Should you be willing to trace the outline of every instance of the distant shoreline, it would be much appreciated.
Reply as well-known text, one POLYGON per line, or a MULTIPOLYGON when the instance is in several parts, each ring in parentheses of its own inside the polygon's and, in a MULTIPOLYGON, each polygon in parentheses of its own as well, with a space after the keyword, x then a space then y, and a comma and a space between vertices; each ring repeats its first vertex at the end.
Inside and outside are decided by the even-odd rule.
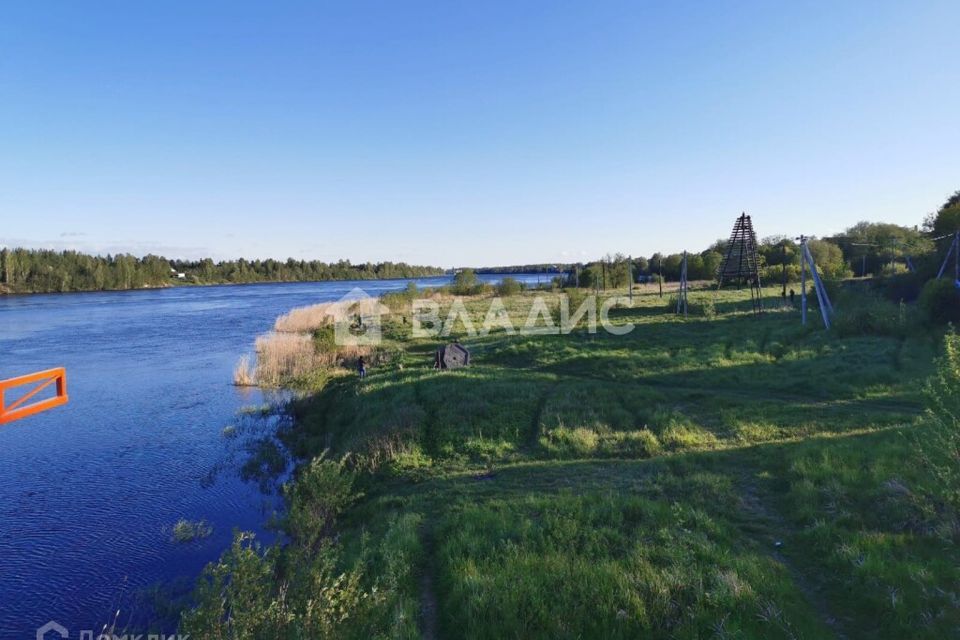
MULTIPOLYGON (((0 284, 0 298, 42 295, 56 295, 102 293, 123 293, 167 289, 190 288, 201 288, 227 286, 270 285, 285 284, 310 284, 344 282, 378 282, 419 280, 433 278, 452 277, 452 273, 406 277, 384 278, 363 278, 312 280, 284 280, 241 282, 215 282, 201 283, 173 282, 161 285, 147 285, 135 288, 111 289, 82 289, 66 291, 12 291, 6 285, 0 284)), ((481 275, 496 276, 527 275, 545 275, 536 273, 511 272, 513 273, 485 273, 481 275)))

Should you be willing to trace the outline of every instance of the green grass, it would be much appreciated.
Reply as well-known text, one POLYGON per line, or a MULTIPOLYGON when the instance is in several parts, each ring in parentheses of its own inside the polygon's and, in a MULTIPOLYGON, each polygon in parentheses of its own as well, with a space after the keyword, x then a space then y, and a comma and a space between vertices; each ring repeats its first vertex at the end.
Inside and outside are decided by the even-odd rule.
MULTIPOLYGON (((382 637, 545 638, 955 638, 960 627, 960 536, 955 513, 917 453, 916 440, 923 437, 923 381, 931 375, 940 337, 901 323, 828 333, 815 324, 801 328, 797 312, 777 308, 757 318, 750 314, 748 294, 724 290, 710 306, 700 300, 688 319, 677 318, 656 295, 637 296, 634 308, 611 311, 615 323, 637 325, 628 335, 507 336, 501 331, 462 341, 472 350, 473 367, 457 371, 433 371, 432 354, 441 339, 408 339, 399 320, 386 325, 387 348, 398 353, 388 366, 372 367, 362 384, 353 376, 334 377, 292 407, 297 421, 281 437, 301 459, 342 459, 352 479, 350 504, 331 522, 298 519, 293 544, 274 561, 311 552, 319 539, 335 541, 335 564, 379 605, 366 613, 382 637)), ((274 607, 280 587, 321 600, 333 588, 328 581, 270 580, 274 607)), ((505 299, 508 314, 522 325, 533 299, 529 293, 505 299)), ((465 305, 479 327, 489 300, 472 298, 465 305)), ((342 622, 337 635, 356 638, 372 632, 342 622)), ((296 488, 288 494, 293 513, 304 513, 296 488)), ((558 314, 558 298, 548 293, 551 312, 558 314)))

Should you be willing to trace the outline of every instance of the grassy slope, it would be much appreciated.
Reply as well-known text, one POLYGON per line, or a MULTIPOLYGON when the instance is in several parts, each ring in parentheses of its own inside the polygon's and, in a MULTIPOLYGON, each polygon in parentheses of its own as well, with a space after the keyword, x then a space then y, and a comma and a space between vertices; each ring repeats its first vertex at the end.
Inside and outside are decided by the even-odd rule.
MULTIPOLYGON (((936 525, 914 499, 927 480, 911 459, 909 439, 920 410, 919 383, 929 372, 936 341, 930 336, 837 338, 816 327, 801 329, 796 313, 775 311, 758 318, 743 312, 742 296, 725 292, 716 318, 677 319, 657 296, 639 296, 634 308, 613 311, 614 322, 638 325, 629 335, 509 336, 499 333, 467 340, 475 363, 468 371, 434 372, 430 366, 437 340, 405 340, 407 326, 396 321, 387 326, 392 362, 371 370, 366 381, 338 378, 296 409, 300 419, 289 440, 300 455, 313 456, 327 447, 371 471, 362 478, 365 497, 344 516, 342 541, 361 540, 360 531, 381 537, 398 515, 415 515, 419 524, 419 580, 407 582, 408 597, 421 603, 420 629, 428 636, 483 638, 520 637, 648 637, 853 638, 952 637, 959 625, 960 553, 932 533, 936 525)), ((511 317, 525 318, 530 294, 507 300, 511 317)), ((469 302, 478 326, 488 301, 469 302)))

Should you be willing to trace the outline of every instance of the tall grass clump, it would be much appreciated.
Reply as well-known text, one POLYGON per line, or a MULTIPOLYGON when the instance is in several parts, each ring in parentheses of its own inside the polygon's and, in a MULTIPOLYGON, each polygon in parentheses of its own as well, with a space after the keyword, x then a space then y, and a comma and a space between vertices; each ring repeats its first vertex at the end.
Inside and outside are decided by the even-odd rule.
POLYGON ((308 335, 289 333, 270 333, 257 337, 255 344, 257 356, 256 377, 259 384, 267 386, 276 386, 287 380, 303 376, 307 374, 320 364, 312 337, 308 335))
POLYGON ((380 302, 377 298, 361 298, 354 300, 344 300, 321 303, 304 307, 295 308, 277 318, 274 325, 274 331, 280 333, 310 333, 332 324, 336 321, 340 321, 359 317, 366 318, 378 313, 380 302))
POLYGON ((274 331, 281 333, 309 333, 332 323, 337 303, 333 302, 329 302, 295 308, 276 318, 274 325, 274 331))
POLYGON ((912 317, 905 305, 898 305, 876 293, 869 291, 840 290, 833 300, 836 311, 833 318, 833 325, 839 335, 843 337, 866 335, 889 336, 902 336, 911 324, 912 317))
POLYGON ((213 533, 213 527, 203 520, 193 521, 182 518, 175 523, 172 529, 172 541, 180 543, 184 543, 208 537, 213 533))
POLYGON ((234 369, 233 376, 233 381, 236 386, 251 386, 255 385, 256 372, 251 364, 249 356, 243 354, 234 369))
POLYGON ((257 357, 255 372, 257 383, 264 386, 276 386, 306 378, 314 374, 319 370, 327 370, 353 363, 361 357, 375 360, 373 347, 362 345, 347 345, 318 348, 318 342, 313 335, 294 333, 274 333, 263 334, 256 339, 255 346, 257 357))

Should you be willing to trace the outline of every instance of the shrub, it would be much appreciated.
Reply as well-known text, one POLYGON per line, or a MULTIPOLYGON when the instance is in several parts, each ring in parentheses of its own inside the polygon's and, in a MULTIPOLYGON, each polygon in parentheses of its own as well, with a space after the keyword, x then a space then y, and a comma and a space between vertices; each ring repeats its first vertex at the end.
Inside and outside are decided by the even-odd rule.
POLYGON ((932 429, 923 435, 919 444, 922 457, 937 479, 943 493, 955 510, 960 510, 960 392, 960 337, 952 330, 944 339, 944 353, 936 362, 936 372, 927 383, 925 392, 932 429))
POLYGON ((452 292, 458 295, 472 295, 478 287, 479 283, 475 271, 472 269, 466 268, 456 273, 451 288, 452 292))
POLYGON ((182 630, 196 638, 221 639, 257 638, 264 640, 279 640, 287 638, 317 638, 362 637, 352 627, 362 620, 374 594, 365 591, 361 584, 362 575, 357 568, 343 573, 336 572, 337 550, 327 544, 308 556, 301 554, 291 569, 296 578, 304 571, 312 574, 310 580, 297 580, 291 584, 276 579, 278 559, 276 546, 264 552, 249 533, 237 534, 232 546, 217 563, 207 567, 194 595, 197 606, 183 615, 182 630))
POLYGON ((714 299, 711 295, 708 294, 689 299, 688 307, 688 311, 694 315, 698 315, 708 319, 716 318, 716 311, 714 299))
POLYGON ((926 319, 933 323, 960 322, 960 292, 952 281, 945 279, 929 281, 922 289, 919 300, 919 305, 926 319))
POLYGON ((510 296, 519 294, 521 292, 522 288, 519 282, 515 279, 511 277, 506 277, 496 286, 496 294, 502 296, 510 296))
POLYGON ((895 336, 902 335, 908 324, 908 319, 902 307, 872 292, 845 290, 835 297, 834 304, 836 310, 833 320, 833 326, 840 336, 868 335, 888 335, 895 336))
POLYGON ((386 293, 381 296, 381 302, 385 305, 393 312, 410 313, 411 303, 419 297, 421 293, 416 283, 412 281, 407 283, 406 287, 401 291, 392 292, 386 293))
POLYGON ((287 529, 292 538, 305 546, 309 547, 319 539, 330 534, 337 518, 357 497, 353 490, 355 474, 344 467, 344 463, 327 460, 322 454, 305 467, 294 483, 288 485, 287 492, 289 511, 287 518, 287 529))

